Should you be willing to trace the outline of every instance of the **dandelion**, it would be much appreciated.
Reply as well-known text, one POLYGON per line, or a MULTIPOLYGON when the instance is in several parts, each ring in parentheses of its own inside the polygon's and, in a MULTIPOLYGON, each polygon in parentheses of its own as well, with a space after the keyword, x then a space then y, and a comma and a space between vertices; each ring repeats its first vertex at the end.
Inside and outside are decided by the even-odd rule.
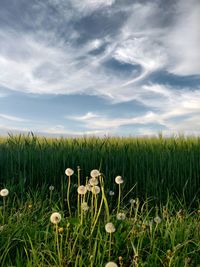
POLYGON ((80 186, 79 186, 77 190, 78 194, 82 195, 86 194, 87 190, 86 186, 82 185, 80 186))
POLYGON ((115 194, 115 192, 110 190, 109 193, 110 196, 114 196, 115 194))
POLYGON ((54 190, 54 186, 52 185, 50 186, 49 187, 49 191, 53 191, 54 190))
POLYGON ((53 224, 57 224, 61 221, 61 217, 60 213, 56 212, 52 213, 52 215, 50 216, 50 220, 53 224))
POLYGON ((28 207, 30 210, 32 208, 32 204, 29 204, 28 207))
POLYGON ((9 192, 8 189, 3 189, 0 191, 0 195, 3 197, 4 197, 8 196, 9 192))
POLYGON ((4 230, 5 226, 6 225, 0 225, 0 232, 4 230))
POLYGON ((92 178, 96 178, 96 177, 100 176, 100 174, 99 170, 95 169, 91 171, 90 174, 92 178))
POLYGON ((126 216, 125 213, 118 213, 116 217, 117 217, 117 220, 125 220, 126 216))
POLYGON ((91 186, 95 186, 98 185, 99 182, 98 182, 97 178, 94 177, 89 179, 89 183, 91 186))
POLYGON ((74 174, 74 172, 71 168, 67 168, 65 171, 65 173, 68 177, 69 178, 68 181, 67 196, 67 202, 70 218, 71 216, 71 211, 69 198, 70 190, 71 181, 70 177, 74 174))
POLYGON ((75 173, 74 172, 71 168, 67 168, 65 171, 65 173, 67 176, 71 176, 75 173))
POLYGON ((92 186, 89 184, 87 184, 86 187, 87 191, 92 191, 92 186))
POLYGON ((160 224, 161 222, 161 218, 158 216, 157 215, 154 219, 154 221, 156 224, 160 224))
POLYGON ((58 229, 58 233, 62 234, 64 232, 64 228, 63 227, 59 227, 58 229))
POLYGON ((116 230, 114 225, 110 222, 106 224, 105 227, 106 232, 110 234, 109 241, 109 250, 108 251, 109 259, 110 261, 111 251, 112 237, 112 233, 116 231, 114 230, 116 230))
POLYGON ((117 213, 118 213, 120 209, 120 205, 121 193, 121 185, 123 182, 123 180, 121 176, 116 176, 115 181, 119 186, 118 201, 117 209, 117 213))
POLYGON ((115 230, 116 230, 114 225, 112 224, 114 223, 110 223, 110 222, 106 224, 105 227, 106 232, 111 233, 115 232, 115 230))
POLYGON ((104 266, 107 267, 118 267, 118 265, 114 262, 111 261, 109 262, 104 266))
POLYGON ((89 210, 89 206, 88 206, 87 202, 83 202, 81 205, 81 209, 84 211, 88 211, 89 210))
POLYGON ((132 203, 132 205, 136 203, 136 200, 135 199, 130 199, 129 201, 131 205, 132 203))
POLYGON ((92 193, 95 194, 95 195, 100 193, 100 187, 99 186, 95 186, 91 188, 92 193))
POLYGON ((115 182, 118 184, 122 184, 124 182, 121 176, 117 176, 115 179, 115 182))

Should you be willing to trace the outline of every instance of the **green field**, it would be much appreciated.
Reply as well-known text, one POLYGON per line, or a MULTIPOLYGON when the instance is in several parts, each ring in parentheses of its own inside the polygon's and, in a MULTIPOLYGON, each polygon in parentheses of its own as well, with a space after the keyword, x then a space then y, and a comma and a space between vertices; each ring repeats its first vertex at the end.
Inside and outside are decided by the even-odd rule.
POLYGON ((40 138, 31 134, 25 136, 21 135, 4 137, 0 138, 0 190, 9 189, 9 195, 6 190, 1 191, 0 202, 0 266, 36 266, 74 266, 139 267, 174 266, 178 267, 187 266, 200 266, 200 204, 199 200, 200 188, 200 137, 156 138, 120 138, 114 137, 94 138, 40 138), (93 186, 90 172, 94 169, 101 171, 94 180, 97 188, 93 186), (73 175, 65 175, 66 167, 74 170, 73 175), (54 212, 58 212, 56 221, 49 220, 54 212), (111 223, 109 228, 111 232, 106 228, 107 223, 111 223), (115 181, 116 176, 123 177, 115 181))
POLYGON ((122 175, 125 181, 124 186, 126 190, 136 184, 134 192, 138 196, 143 198, 151 196, 160 200, 166 200, 168 194, 175 194, 179 196, 184 196, 187 201, 191 203, 200 191, 200 137, 159 138, 116 138, 112 137, 98 138, 78 138, 56 139, 38 138, 32 135, 26 136, 19 135, 5 138, 0 138, 0 180, 1 184, 10 182, 16 184, 20 184, 23 188, 27 185, 32 187, 46 183, 49 184, 54 184, 59 186, 64 178, 64 171, 68 165, 75 170, 80 166, 83 179, 89 175, 90 170, 96 168, 101 170, 106 176, 106 185, 112 190, 114 186, 113 180, 116 175, 122 175))

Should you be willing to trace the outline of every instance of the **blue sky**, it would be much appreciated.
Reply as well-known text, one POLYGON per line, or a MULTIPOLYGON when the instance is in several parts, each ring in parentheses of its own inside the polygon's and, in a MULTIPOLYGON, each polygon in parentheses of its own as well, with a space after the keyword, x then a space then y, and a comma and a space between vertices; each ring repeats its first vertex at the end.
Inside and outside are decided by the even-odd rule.
POLYGON ((82 135, 103 135, 132 136, 155 135, 161 132, 165 135, 179 134, 194 135, 200 135, 200 14, 200 0, 157 0, 153 1, 141 0, 34 0, 1 0, 0 17, 0 134, 26 132, 32 131, 37 134, 58 136, 63 135, 77 136, 82 135))

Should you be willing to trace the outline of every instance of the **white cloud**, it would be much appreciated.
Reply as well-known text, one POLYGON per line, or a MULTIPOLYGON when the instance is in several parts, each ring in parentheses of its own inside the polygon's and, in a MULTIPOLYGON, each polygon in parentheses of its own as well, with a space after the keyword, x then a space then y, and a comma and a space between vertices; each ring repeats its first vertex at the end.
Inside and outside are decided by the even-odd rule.
MULTIPOLYGON (((149 124, 161 125, 164 133, 173 133, 179 131, 184 131, 187 133, 200 132, 199 121, 198 117, 200 116, 200 90, 182 89, 182 90, 165 86, 157 85, 152 85, 140 87, 135 96, 135 100, 142 103, 150 110, 142 115, 122 117, 108 117, 105 113, 97 114, 90 112, 80 116, 71 116, 65 117, 76 121, 80 121, 84 126, 86 128, 92 130, 100 130, 115 131, 120 130, 121 127, 129 125, 132 126, 140 124, 142 129, 148 129, 149 124), (144 128, 143 125, 147 125, 148 126, 144 128), (178 121, 177 124, 173 120, 178 121), (194 124, 191 128, 192 122, 194 124)), ((157 129, 150 129, 147 131, 156 133, 157 129)))
MULTIPOLYGON (((96 114, 91 111, 81 116, 75 116, 71 119, 83 122, 89 131, 102 131, 107 130, 112 131, 124 126, 137 124, 146 125, 151 123, 160 124, 168 129, 181 130, 185 129, 187 132, 188 127, 195 132, 200 132, 197 118, 200 113, 200 88, 182 88, 148 83, 148 77, 154 72, 161 70, 170 72, 176 75, 200 75, 200 55, 199 51, 200 35, 198 19, 200 11, 200 2, 196 0, 177 0, 168 10, 164 10, 160 1, 142 3, 135 1, 129 6, 121 6, 122 11, 127 11, 127 18, 117 35, 108 34, 101 38, 88 39, 85 43, 78 48, 72 42, 82 36, 78 29, 68 32, 68 41, 58 38, 53 29, 50 33, 42 30, 38 33, 15 32, 14 30, 0 29, 0 86, 16 91, 46 94, 72 94, 83 93, 103 97, 109 100, 112 104, 134 100, 138 101, 150 111, 140 116, 128 116, 124 118, 111 118, 103 114, 96 114), (113 59, 133 67, 132 73, 128 75, 122 73, 118 74, 105 68, 106 63, 113 59), (179 124, 172 123, 173 118, 184 117, 179 124), (103 52, 92 55, 91 51, 101 48, 103 52), (142 70, 136 71, 136 65, 142 70)), ((103 7, 111 7, 108 12, 110 16, 114 16, 115 12, 114 0, 71 0, 67 2, 63 0, 48 0, 63 17, 68 24, 72 20, 76 21, 94 11, 101 12, 103 7), (73 9, 69 9, 71 3, 73 9)), ((67 129, 56 127, 49 127, 48 131, 64 133, 67 129)), ((20 118, 0 114, 1 118, 20 122, 20 118)), ((45 8, 45 4, 40 3, 38 7, 45 8)), ((56 18, 55 25, 60 20, 56 18)), ((6 95, 0 93, 0 97, 6 95)))
POLYGON ((121 117, 115 118, 110 118, 104 115, 96 114, 94 115, 96 116, 88 116, 88 113, 82 116, 72 116, 68 117, 68 118, 85 123, 85 127, 89 129, 104 130, 112 131, 122 126, 129 125, 140 124, 144 124, 157 122, 161 122, 158 115, 152 112, 147 112, 145 115, 132 117, 119 118, 121 117))
POLYGON ((77 9, 80 12, 84 14, 86 14, 103 7, 107 7, 112 6, 115 2, 115 0, 80 0, 82 1, 76 0, 70 0, 71 3, 73 7, 77 9))
POLYGON ((169 54, 169 66, 168 68, 172 73, 180 75, 191 75, 200 74, 200 55, 199 51, 200 37, 199 16, 200 12, 200 3, 198 0, 184 1, 179 0, 177 6, 177 14, 174 25, 171 28, 167 33, 164 39, 166 43, 166 48, 169 54))
POLYGON ((11 121, 20 122, 25 122, 28 120, 18 117, 9 115, 0 113, 0 118, 11 121))

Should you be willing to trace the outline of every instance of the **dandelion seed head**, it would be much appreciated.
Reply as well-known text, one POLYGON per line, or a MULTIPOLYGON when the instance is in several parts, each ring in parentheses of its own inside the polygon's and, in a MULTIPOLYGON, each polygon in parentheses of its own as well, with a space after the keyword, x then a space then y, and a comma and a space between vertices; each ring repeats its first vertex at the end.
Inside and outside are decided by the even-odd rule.
POLYGON ((59 227, 58 230, 58 231, 61 235, 64 231, 64 228, 63 227, 59 227))
POLYGON ((87 191, 91 191, 92 190, 92 186, 89 184, 87 184, 86 187, 87 191))
POLYGON ((106 224, 105 227, 106 232, 111 233, 115 232, 115 230, 116 230, 114 225, 112 224, 114 223, 110 223, 110 222, 106 224))
POLYGON ((122 184, 124 182, 121 176, 117 176, 115 179, 115 182, 118 184, 122 184))
POLYGON ((50 187, 49 185, 49 190, 52 191, 54 190, 54 186, 52 184, 50 187))
POLYGON ((89 179, 89 183, 91 186, 95 186, 98 185, 99 182, 98 182, 97 178, 93 178, 95 177, 89 179))
POLYGON ((2 189, 0 192, 0 196, 4 197, 8 196, 9 192, 8 189, 4 188, 6 189, 2 189))
POLYGON ((154 221, 156 224, 160 224, 161 222, 161 218, 158 216, 157 215, 154 219, 154 221))
POLYGON ((88 211, 89 210, 89 206, 88 206, 87 202, 83 202, 81 205, 81 209, 84 211, 88 211))
POLYGON ((91 192, 94 194, 99 194, 100 192, 100 187, 98 186, 94 186, 91 188, 91 192))
POLYGON ((67 176, 71 176, 75 173, 74 172, 71 168, 67 168, 65 171, 65 173, 67 176))
POLYGON ((96 177, 100 176, 100 174, 99 170, 95 169, 93 169, 90 173, 90 174, 92 178, 96 178, 96 177))
POLYGON ((118 213, 116 217, 117 217, 117 220, 125 220, 126 216, 125 213, 118 213))
POLYGON ((7 225, 0 225, 0 232, 3 231, 6 226, 7 225))
POLYGON ((136 202, 136 200, 135 199, 131 199, 129 200, 130 204, 135 204, 136 202))
POLYGON ((78 194, 82 195, 86 194, 87 190, 86 186, 82 185, 80 185, 77 190, 78 194))
POLYGON ((52 213, 50 217, 50 221, 54 224, 58 224, 61 220, 61 214, 57 212, 53 212, 55 213, 52 213))
POLYGON ((114 262, 111 261, 109 262, 104 266, 107 267, 118 267, 118 265, 114 262))
POLYGON ((110 196, 114 196, 115 194, 115 192, 111 190, 110 189, 109 194, 110 196))

